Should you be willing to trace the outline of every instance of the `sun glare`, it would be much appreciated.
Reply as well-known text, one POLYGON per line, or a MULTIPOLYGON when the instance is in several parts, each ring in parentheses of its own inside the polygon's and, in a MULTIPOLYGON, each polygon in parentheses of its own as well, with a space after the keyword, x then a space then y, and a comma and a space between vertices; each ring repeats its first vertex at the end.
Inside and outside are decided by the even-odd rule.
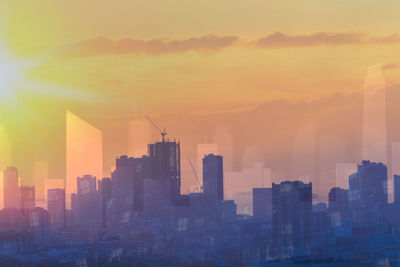
POLYGON ((7 54, 5 49, 0 46, 0 101, 12 96, 16 89, 17 85, 21 81, 23 77, 23 73, 26 66, 23 62, 18 61, 14 60, 9 56, 7 54))

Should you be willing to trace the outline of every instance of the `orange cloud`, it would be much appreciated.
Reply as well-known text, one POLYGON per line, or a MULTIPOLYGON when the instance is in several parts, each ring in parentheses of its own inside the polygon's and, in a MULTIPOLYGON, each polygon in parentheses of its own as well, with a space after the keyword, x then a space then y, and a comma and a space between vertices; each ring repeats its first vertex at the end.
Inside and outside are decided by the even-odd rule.
POLYGON ((346 45, 387 44, 400 43, 400 35, 396 34, 382 37, 372 37, 368 38, 364 33, 350 32, 333 33, 329 32, 321 32, 310 34, 291 35, 277 31, 262 38, 260 38, 250 43, 251 45, 259 47, 270 48, 299 47, 305 47, 327 45, 329 46, 346 45))
POLYGON ((183 40, 173 40, 165 38, 162 38, 150 40, 140 40, 127 38, 115 41, 106 37, 99 37, 83 40, 62 46, 56 51, 57 55, 63 58, 78 57, 89 57, 110 54, 148 54, 153 55, 184 52, 191 51, 215 51, 233 45, 238 40, 238 36, 228 36, 206 35, 201 37, 195 37, 183 40))
POLYGON ((256 45, 256 46, 263 47, 279 48, 282 47, 303 47, 307 46, 330 45, 339 45, 356 44, 363 43, 363 33, 334 33, 322 32, 306 35, 290 35, 277 31, 263 38, 258 39, 252 43, 256 45))
POLYGON ((387 70, 396 69, 400 68, 400 66, 398 64, 394 63, 389 63, 382 65, 381 69, 383 70, 387 70))

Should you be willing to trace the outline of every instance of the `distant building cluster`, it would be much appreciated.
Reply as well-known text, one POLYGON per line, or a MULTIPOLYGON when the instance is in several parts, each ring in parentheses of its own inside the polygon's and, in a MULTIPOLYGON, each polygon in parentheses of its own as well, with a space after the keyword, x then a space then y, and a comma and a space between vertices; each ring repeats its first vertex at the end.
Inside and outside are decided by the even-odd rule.
POLYGON ((313 184, 300 181, 284 181, 267 188, 252 188, 253 216, 237 214, 235 201, 224 199, 223 156, 211 154, 204 155, 202 162, 202 191, 186 195, 181 193, 181 175, 180 142, 163 141, 148 145, 148 154, 138 158, 123 156, 116 159, 116 166, 110 177, 100 179, 88 174, 76 178, 76 193, 70 194, 71 208, 67 208, 65 188, 52 188, 47 190, 47 209, 35 207, 35 187, 19 186, 17 168, 9 167, 4 170, 4 208, 0 213, 0 258, 11 263, 19 262, 37 265, 51 257, 55 260, 53 264, 86 262, 89 266, 96 258, 97 262, 123 264, 127 263, 148 264, 161 262, 175 264, 204 263, 228 265, 235 263, 249 264, 256 263, 271 264, 305 262, 315 263, 330 262, 340 266, 348 266, 349 262, 374 263, 398 263, 400 258, 400 176, 394 175, 394 203, 388 203, 387 174, 386 165, 365 160, 358 166, 357 171, 348 177, 348 189, 333 187, 328 194, 329 203, 313 203, 313 184))

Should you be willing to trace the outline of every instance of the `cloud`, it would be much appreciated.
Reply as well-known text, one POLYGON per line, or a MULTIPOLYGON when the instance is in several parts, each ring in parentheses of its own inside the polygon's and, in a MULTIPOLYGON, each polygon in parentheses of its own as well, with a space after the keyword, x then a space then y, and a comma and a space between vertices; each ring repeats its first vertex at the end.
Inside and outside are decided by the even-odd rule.
POLYGON ((389 70, 396 69, 400 68, 400 66, 398 64, 394 63, 389 63, 382 65, 381 69, 384 70, 389 70))
POLYGON ((64 45, 55 50, 56 55, 63 58, 80 57, 90 57, 102 55, 119 54, 144 54, 155 55, 173 53, 180 53, 189 51, 208 52, 213 52, 232 45, 238 40, 238 36, 228 36, 206 35, 201 37, 197 37, 181 40, 174 40, 163 38, 148 40, 142 40, 126 38, 126 39, 115 40, 105 37, 99 37, 83 40, 73 43, 64 45))
POLYGON ((352 32, 341 32, 337 33, 327 32, 321 32, 309 34, 302 34, 294 35, 283 33, 277 30, 276 32, 251 42, 250 45, 258 47, 267 48, 303 47, 321 46, 323 45, 328 46, 351 45, 367 45, 369 44, 380 45, 400 43, 400 35, 396 34, 382 37, 367 37, 364 33, 352 32))

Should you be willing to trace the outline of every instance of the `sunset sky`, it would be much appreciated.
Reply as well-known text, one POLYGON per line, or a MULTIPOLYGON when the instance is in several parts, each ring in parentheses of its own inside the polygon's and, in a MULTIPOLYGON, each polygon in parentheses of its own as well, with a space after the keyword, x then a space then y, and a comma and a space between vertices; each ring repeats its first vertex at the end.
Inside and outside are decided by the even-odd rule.
MULTIPOLYGON (((388 81, 397 82, 398 71, 394 69, 399 61, 398 47, 400 43, 398 11, 400 3, 394 0, 385 1, 385 5, 378 1, 323 1, 319 0, 291 1, 235 1, 132 1, 124 0, 110 1, 86 0, 59 1, 43 0, 35 1, 3 0, 1 4, 0 42, 10 55, 22 60, 30 60, 35 66, 28 69, 27 90, 47 91, 38 86, 60 87, 54 90, 61 94, 67 94, 73 90, 78 90, 91 100, 103 101, 112 97, 114 104, 120 107, 138 99, 145 101, 147 107, 160 111, 221 104, 249 104, 274 99, 312 99, 333 94, 337 92, 348 93, 360 91, 366 67, 380 62, 389 66, 388 81), (36 85, 28 89, 30 81, 36 85)), ((48 95, 55 98, 58 94, 54 92, 48 95)))
MULTIPOLYGON (((244 112, 264 103, 281 99, 294 103, 328 98, 336 94, 350 95, 362 92, 364 77, 369 66, 381 63, 388 86, 394 85, 400 82, 400 2, 396 0, 377 1, 367 0, 217 0, 188 1, 84 0, 57 1, 51 0, 1 0, 0 5, 0 57, 1 75, 7 74, 7 87, 0 88, 0 120, 13 144, 23 148, 14 148, 13 158, 23 163, 28 150, 38 159, 48 160, 63 144, 54 145, 51 152, 42 153, 38 148, 44 143, 51 143, 58 138, 56 129, 65 123, 60 121, 67 109, 88 120, 104 132, 105 152, 111 154, 104 167, 109 168, 113 157, 124 152, 117 133, 124 131, 119 122, 145 113, 161 121, 170 114, 211 114, 223 112, 244 112), (35 138, 35 143, 26 141, 35 138)), ((186 131, 175 130, 184 125, 178 122, 164 121, 180 139, 185 140, 186 131)), ((187 148, 194 155, 195 144, 201 141, 202 132, 190 140, 192 147, 187 148)), ((204 129, 213 128, 205 122, 204 129)))

